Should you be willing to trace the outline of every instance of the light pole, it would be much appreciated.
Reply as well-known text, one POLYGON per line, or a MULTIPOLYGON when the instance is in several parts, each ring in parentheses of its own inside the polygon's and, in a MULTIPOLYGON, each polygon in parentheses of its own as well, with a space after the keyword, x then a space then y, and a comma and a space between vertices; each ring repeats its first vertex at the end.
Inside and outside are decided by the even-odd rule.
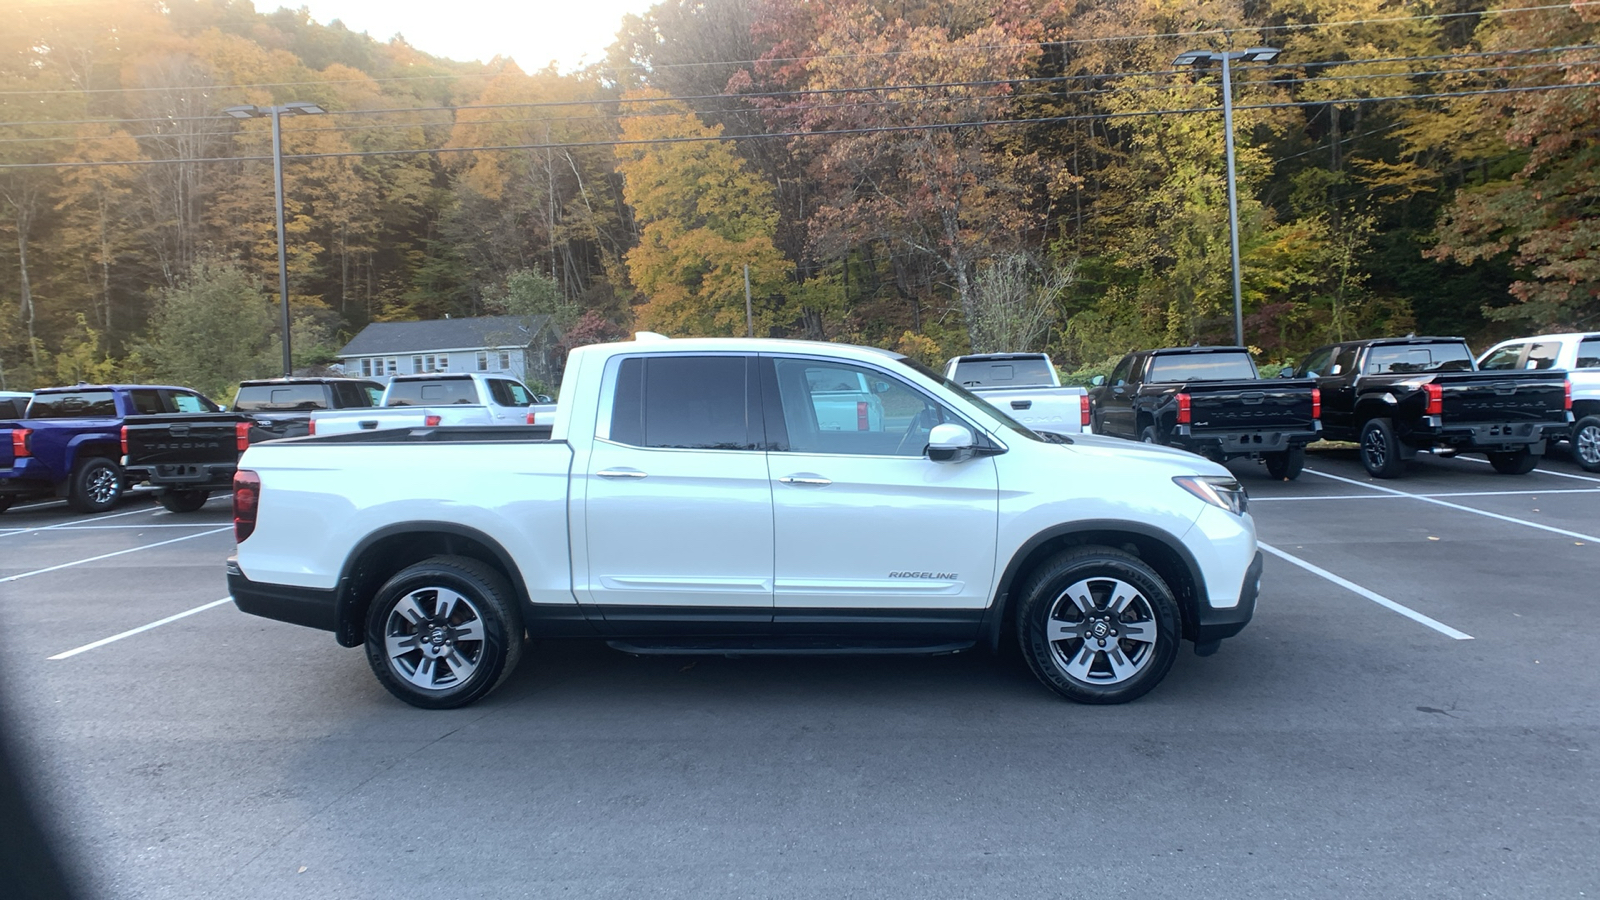
POLYGON ((276 227, 282 323, 283 368, 285 377, 292 376, 292 362, 290 342, 290 317, 285 244, 285 217, 281 117, 285 115, 322 115, 327 111, 313 102, 290 102, 279 106, 234 106, 223 110, 226 114, 239 119, 270 117, 274 168, 276 204, 276 227))
POLYGON ((1269 63, 1278 57, 1281 49, 1268 47, 1255 47, 1240 51, 1226 51, 1190 50, 1179 55, 1173 63, 1176 68, 1203 68, 1220 61, 1221 71, 1225 134, 1226 178, 1229 215, 1233 300, 1236 343, 1245 347, 1242 322, 1242 299, 1238 215, 1231 79, 1231 63, 1235 61, 1269 63))

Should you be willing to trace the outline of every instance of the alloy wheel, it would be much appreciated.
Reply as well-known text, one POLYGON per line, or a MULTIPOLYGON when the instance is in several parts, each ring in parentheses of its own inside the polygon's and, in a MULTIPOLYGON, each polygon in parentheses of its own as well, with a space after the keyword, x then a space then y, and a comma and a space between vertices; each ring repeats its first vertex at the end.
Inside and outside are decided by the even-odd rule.
POLYGON ((1135 587, 1120 579, 1091 577, 1079 581, 1070 586, 1055 599, 1046 627, 1053 658, 1060 671, 1077 681, 1098 685, 1112 685, 1127 681, 1146 669, 1153 658, 1157 639, 1157 622, 1149 600, 1135 587))
POLYGON ((1600 465, 1600 425, 1590 424, 1578 430, 1573 439, 1573 449, 1576 456, 1582 461, 1590 466, 1600 465))
POLYGON ((481 613, 475 604, 464 595, 443 587, 422 587, 410 592, 396 603, 385 624, 385 645, 389 664, 395 674, 422 690, 441 691, 457 687, 470 679, 484 658, 485 627, 481 613))

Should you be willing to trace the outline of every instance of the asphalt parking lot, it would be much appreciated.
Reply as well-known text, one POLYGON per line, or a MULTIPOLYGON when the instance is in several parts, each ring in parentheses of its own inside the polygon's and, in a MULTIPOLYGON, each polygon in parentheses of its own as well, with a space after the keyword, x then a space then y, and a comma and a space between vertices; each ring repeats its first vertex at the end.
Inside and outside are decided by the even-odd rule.
POLYGON ((1592 897, 1600 895, 1600 514, 1600 480, 1561 457, 1526 476, 1499 476, 1480 460, 1420 458, 1405 478, 1375 484, 1348 453, 1315 454, 1297 482, 1272 482, 1255 463, 1236 462, 1269 557, 1256 621, 1209 659, 1183 652, 1166 682, 1140 701, 1116 708, 1075 707, 1038 685, 1015 654, 911 658, 631 658, 596 643, 534 644, 507 686, 466 710, 427 713, 400 704, 375 682, 360 651, 338 648, 330 635, 246 616, 227 602, 221 563, 233 548, 226 499, 184 517, 137 498, 102 516, 75 516, 59 504, 24 504, 0 517, 0 677, 40 795, 91 897, 442 897, 1592 897))

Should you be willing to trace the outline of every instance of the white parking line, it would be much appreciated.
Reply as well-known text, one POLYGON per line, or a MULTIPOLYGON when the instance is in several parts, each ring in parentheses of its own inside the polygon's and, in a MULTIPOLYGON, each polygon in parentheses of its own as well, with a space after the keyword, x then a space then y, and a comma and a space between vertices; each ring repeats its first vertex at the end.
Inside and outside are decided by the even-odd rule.
MULTIPOLYGON (((1502 491, 1446 492, 1419 494, 1401 494, 1405 497, 1428 498, 1494 496, 1533 496, 1567 494, 1593 494, 1600 493, 1600 488, 1592 489, 1566 489, 1502 491)), ((1381 494, 1363 494, 1361 495, 1318 495, 1294 496, 1250 497, 1250 505, 1265 502, 1276 502, 1318 500, 1367 500, 1378 499, 1385 500, 1398 499, 1397 495, 1381 494)))
POLYGON ((1403 497, 1407 497, 1445 507, 1524 526, 1579 539, 1589 542, 1600 543, 1600 537, 1572 531, 1449 502, 1425 495, 1409 493, 1373 484, 1370 484, 1308 468, 1303 471, 1326 478, 1403 497))
POLYGON ((1355 593, 1397 613, 1456 640, 1473 640, 1472 636, 1460 631, 1321 568, 1270 545, 1257 541, 1260 549, 1355 593))
MULTIPOLYGON (((1536 473, 1600 483, 1600 478, 1583 475, 1579 475, 1540 468, 1535 468, 1536 473)), ((1454 458, 1464 461, 1482 464, 1490 464, 1487 459, 1480 459, 1473 457, 1464 457, 1458 456, 1454 458)))
POLYGON ((151 514, 163 510, 148 508, 127 511, 88 518, 71 520, 53 525, 28 528, 24 528, 5 534, 0 534, 0 538, 16 534, 58 529, 81 525, 88 522, 93 522, 139 514, 151 514))
POLYGON ((6 577, 0 579, 0 583, 14 582, 21 579, 130 553, 215 534, 231 530, 232 526, 231 525, 155 543, 121 550, 6 577))
POLYGON ((153 629, 183 618, 215 607, 230 602, 232 597, 225 597, 133 629, 48 657, 49 660, 63 660, 79 654, 153 629))

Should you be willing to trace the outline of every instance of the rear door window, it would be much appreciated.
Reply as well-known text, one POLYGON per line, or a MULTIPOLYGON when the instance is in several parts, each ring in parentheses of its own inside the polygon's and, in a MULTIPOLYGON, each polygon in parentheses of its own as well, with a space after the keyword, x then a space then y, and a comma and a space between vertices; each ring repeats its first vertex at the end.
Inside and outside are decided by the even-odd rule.
POLYGON ((1555 367, 1561 344, 1553 342, 1541 342, 1532 344, 1523 368, 1528 369, 1549 369, 1555 367))
MULTIPOLYGON (((109 390, 90 390, 69 392, 36 394, 27 409, 27 418, 41 419, 87 417, 114 417, 118 415, 113 392, 109 390)), ((159 404, 155 412, 161 412, 159 404)))
POLYGON ((511 407, 525 407, 532 404, 532 398, 528 391, 519 383, 505 379, 487 379, 493 400, 497 405, 511 407))
POLYGON ((743 356, 659 356, 623 359, 618 367, 607 438, 615 442, 649 448, 746 450, 755 449, 759 442, 751 423, 752 392, 749 361, 743 356))

